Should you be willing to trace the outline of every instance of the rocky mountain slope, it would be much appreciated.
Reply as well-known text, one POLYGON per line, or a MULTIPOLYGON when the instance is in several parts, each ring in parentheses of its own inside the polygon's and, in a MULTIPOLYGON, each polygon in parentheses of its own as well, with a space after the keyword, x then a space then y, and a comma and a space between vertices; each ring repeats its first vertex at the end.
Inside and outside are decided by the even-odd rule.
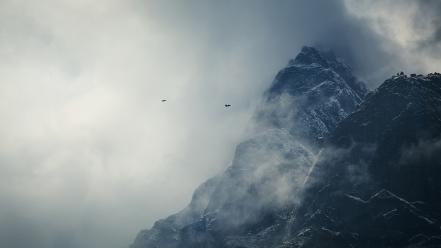
POLYGON ((292 230, 297 230, 289 235, 293 238, 286 247, 322 247, 324 243, 328 247, 441 247, 441 148, 441 74, 430 74, 426 76, 418 75, 398 75, 387 80, 374 92, 370 93, 357 111, 341 122, 331 136, 315 169, 316 182, 310 184, 303 202, 297 213, 297 220, 292 230))
POLYGON ((353 76, 349 67, 331 53, 305 46, 298 56, 278 73, 255 117, 257 126, 255 135, 237 146, 232 164, 223 174, 208 180, 195 191, 191 202, 184 210, 165 219, 157 221, 151 229, 140 232, 131 248, 168 247, 410 247, 439 247, 441 241, 439 220, 441 195, 440 164, 441 104, 441 75, 411 76, 399 75, 388 80, 374 92, 368 94, 364 85, 353 76))

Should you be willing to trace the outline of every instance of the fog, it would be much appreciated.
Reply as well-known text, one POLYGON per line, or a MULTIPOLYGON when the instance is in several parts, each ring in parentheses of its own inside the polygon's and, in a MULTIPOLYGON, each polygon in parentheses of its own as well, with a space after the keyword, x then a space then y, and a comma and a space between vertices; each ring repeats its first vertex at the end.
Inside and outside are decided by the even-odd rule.
POLYGON ((314 45, 331 49, 344 58, 371 89, 399 70, 422 73, 439 70, 441 21, 438 15, 441 4, 435 1, 403 2, 393 1, 320 1, 230 1, 50 0, 35 1, 1 0, 0 5, 0 172, 0 247, 67 247, 127 247, 140 229, 151 227, 154 221, 182 209, 190 200, 192 192, 202 181, 221 172, 230 164, 236 146, 246 134, 246 128, 263 92, 270 84, 275 74, 305 45, 314 45), (232 104, 229 109, 224 108, 224 104, 232 104))

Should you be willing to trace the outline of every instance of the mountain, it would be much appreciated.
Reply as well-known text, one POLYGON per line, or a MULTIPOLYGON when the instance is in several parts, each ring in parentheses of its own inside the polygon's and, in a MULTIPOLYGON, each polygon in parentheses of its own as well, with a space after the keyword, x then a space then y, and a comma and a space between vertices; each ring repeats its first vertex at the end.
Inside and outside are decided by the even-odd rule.
POLYGON ((374 91, 368 93, 363 84, 353 76, 350 67, 330 52, 304 47, 296 58, 278 73, 271 86, 264 94, 264 100, 254 116, 255 132, 251 137, 238 145, 231 165, 224 173, 205 182, 196 190, 190 203, 184 210, 165 219, 157 221, 150 230, 140 231, 131 248, 213 247, 222 248, 295 247, 299 248, 332 247, 441 247, 441 74, 415 75, 408 76, 401 73, 388 79, 374 91))
POLYGON ((363 83, 354 77, 349 66, 330 52, 321 51, 311 47, 304 47, 296 58, 288 63, 287 67, 280 71, 269 89, 265 93, 263 102, 256 112, 254 119, 256 126, 254 135, 238 145, 231 165, 223 174, 209 180, 200 186, 195 192, 190 203, 184 210, 165 219, 157 221, 151 229, 140 232, 131 248, 161 247, 266 247, 275 245, 283 241, 281 228, 294 221, 296 209, 301 205, 304 188, 308 181, 309 175, 317 160, 317 153, 320 149, 323 141, 334 131, 339 123, 357 108, 367 93, 363 83))
POLYGON ((288 236, 292 237, 284 247, 325 247, 441 247, 441 144, 441 74, 434 73, 426 76, 412 74, 412 76, 398 75, 387 80, 376 90, 368 95, 357 111, 341 122, 330 136, 312 175, 316 180, 307 186, 304 199, 301 206, 296 213, 296 223, 290 227, 291 232, 288 236))

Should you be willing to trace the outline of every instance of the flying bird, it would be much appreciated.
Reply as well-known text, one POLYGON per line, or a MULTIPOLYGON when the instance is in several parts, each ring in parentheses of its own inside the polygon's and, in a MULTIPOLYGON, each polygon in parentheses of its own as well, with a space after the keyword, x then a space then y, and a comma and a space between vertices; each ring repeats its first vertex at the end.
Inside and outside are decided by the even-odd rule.
POLYGON ((167 100, 166 99, 162 99, 161 102, 166 102, 167 100))
POLYGON ((225 104, 224 106, 227 108, 231 106, 230 104, 225 104))

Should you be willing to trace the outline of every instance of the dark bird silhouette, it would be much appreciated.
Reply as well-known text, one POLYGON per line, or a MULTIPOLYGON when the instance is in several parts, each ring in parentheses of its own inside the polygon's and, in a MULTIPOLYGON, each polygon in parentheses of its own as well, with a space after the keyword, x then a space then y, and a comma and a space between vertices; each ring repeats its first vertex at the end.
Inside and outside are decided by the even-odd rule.
POLYGON ((225 104, 224 106, 227 108, 231 106, 230 104, 225 104))
POLYGON ((167 100, 166 99, 162 99, 161 102, 166 102, 167 100))

